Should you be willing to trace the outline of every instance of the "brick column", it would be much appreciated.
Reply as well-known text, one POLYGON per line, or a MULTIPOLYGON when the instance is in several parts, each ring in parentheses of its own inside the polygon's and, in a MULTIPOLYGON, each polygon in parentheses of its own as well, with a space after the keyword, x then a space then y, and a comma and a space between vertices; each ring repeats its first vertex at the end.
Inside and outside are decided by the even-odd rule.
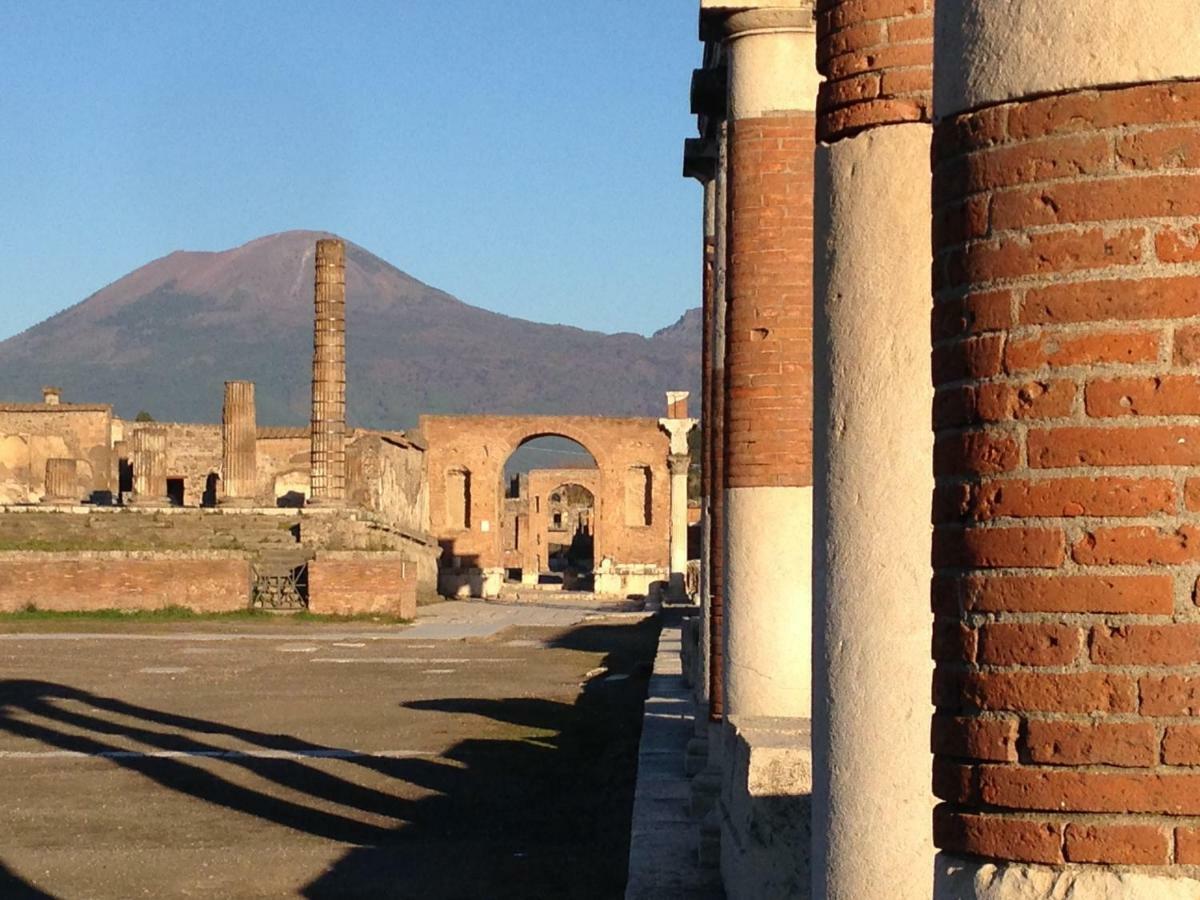
POLYGON ((812 186, 817 82, 812 9, 769 9, 734 13, 726 22, 726 46, 730 59, 727 226, 727 287, 724 432, 726 648, 726 715, 808 717, 810 709, 811 590, 810 586, 812 389, 812 186))
POLYGON ((717 187, 714 168, 713 175, 704 183, 704 232, 702 268, 702 387, 700 424, 701 434, 701 520, 700 633, 701 683, 696 686, 698 697, 706 701, 709 695, 711 627, 710 620, 711 543, 712 538, 711 501, 713 490, 713 459, 711 439, 713 408, 713 316, 715 281, 716 227, 716 213, 717 187))
POLYGON ((254 382, 232 381, 225 384, 222 424, 223 452, 222 484, 223 492, 221 506, 254 506, 257 493, 256 421, 255 388, 254 382))
POLYGON ((930 284, 930 174, 933 38, 932 0, 864 3, 859 0, 826 0, 818 5, 818 64, 826 79, 820 90, 816 171, 814 518, 813 897, 928 900, 933 891, 929 731, 931 663, 929 659, 930 501, 932 490, 932 436, 925 427, 932 399, 929 356, 930 284))
POLYGON ((711 468, 710 491, 708 630, 709 663, 708 710, 710 722, 722 722, 725 708, 725 601, 725 461, 724 446, 725 424, 725 377, 728 259, 728 125, 723 121, 718 127, 718 155, 715 199, 716 231, 714 245, 714 279, 711 316, 712 336, 710 414, 711 427, 705 437, 708 442, 711 468))
POLYGON ((315 271, 315 311, 311 435, 311 479, 310 504, 336 506, 345 502, 345 248, 341 239, 321 239, 316 244, 315 271))
POLYGON ((164 507, 170 505, 167 489, 166 429, 156 427, 145 427, 135 430, 131 439, 131 461, 133 469, 133 492, 129 502, 133 505, 145 507, 164 507))
POLYGON ((77 473, 77 463, 75 459, 61 458, 46 459, 45 474, 45 487, 42 503, 49 505, 74 505, 80 502, 77 473))
POLYGON ((1043 897, 1200 897, 1193 865, 1200 864, 1200 677, 1200 638, 1196 586, 1200 562, 1196 468, 1200 463, 1200 304, 1200 80, 1200 9, 1193 4, 1084 2, 1065 11, 1056 4, 963 0, 937 9, 934 169, 935 407, 935 705, 935 842, 947 855, 938 866, 938 897, 1043 897))

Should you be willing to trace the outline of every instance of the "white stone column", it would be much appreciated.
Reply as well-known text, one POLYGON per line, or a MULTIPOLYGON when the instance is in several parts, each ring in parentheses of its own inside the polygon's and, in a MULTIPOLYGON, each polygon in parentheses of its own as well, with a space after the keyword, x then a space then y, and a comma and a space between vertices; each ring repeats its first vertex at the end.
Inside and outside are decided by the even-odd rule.
POLYGON ((660 427, 670 436, 668 463, 670 482, 669 572, 668 598, 678 602, 687 599, 686 587, 688 514, 688 474, 691 463, 687 438, 697 420, 685 417, 688 392, 667 392, 667 399, 669 416, 659 420, 660 427))

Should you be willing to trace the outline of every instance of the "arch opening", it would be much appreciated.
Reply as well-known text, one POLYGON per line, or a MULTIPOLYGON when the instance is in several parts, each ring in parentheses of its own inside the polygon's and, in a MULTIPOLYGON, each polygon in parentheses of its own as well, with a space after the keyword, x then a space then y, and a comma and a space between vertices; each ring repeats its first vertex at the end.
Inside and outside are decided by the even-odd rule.
POLYGON ((502 471, 502 544, 503 564, 506 582, 556 589, 590 590, 597 551, 596 521, 599 468, 592 452, 579 442, 562 434, 538 434, 525 437, 506 459, 502 471))

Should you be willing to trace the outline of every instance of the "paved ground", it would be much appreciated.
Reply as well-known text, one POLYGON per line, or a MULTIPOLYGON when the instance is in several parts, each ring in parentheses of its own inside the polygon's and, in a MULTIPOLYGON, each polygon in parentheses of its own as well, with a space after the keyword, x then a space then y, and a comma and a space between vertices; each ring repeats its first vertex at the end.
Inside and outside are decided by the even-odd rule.
POLYGON ((657 634, 657 621, 629 615, 599 618, 584 604, 502 606, 453 603, 433 608, 412 628, 312 625, 181 625, 60 622, 0 625, 0 898, 256 897, 620 897, 624 888, 641 706, 657 634))

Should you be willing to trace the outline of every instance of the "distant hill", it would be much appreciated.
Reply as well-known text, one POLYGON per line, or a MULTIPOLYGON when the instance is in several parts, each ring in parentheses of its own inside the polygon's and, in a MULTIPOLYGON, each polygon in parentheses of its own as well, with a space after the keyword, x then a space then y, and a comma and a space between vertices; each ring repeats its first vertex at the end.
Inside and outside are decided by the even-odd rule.
MULTIPOLYGON (((0 343, 0 401, 31 401, 44 383, 63 387, 67 401, 113 402, 119 415, 131 417, 144 408, 160 420, 218 422, 224 380, 245 379, 256 381, 260 423, 301 425, 308 419, 311 369, 313 248, 322 233, 295 231, 264 237, 224 252, 178 251, 142 267, 42 323, 0 343)), ((699 390, 699 312, 694 310, 650 338, 628 333, 608 335, 571 327, 533 323, 475 308, 410 276, 358 246, 347 243, 348 417, 355 426, 400 428, 414 425, 419 413, 521 413, 627 415, 660 415, 666 389, 699 390)))

